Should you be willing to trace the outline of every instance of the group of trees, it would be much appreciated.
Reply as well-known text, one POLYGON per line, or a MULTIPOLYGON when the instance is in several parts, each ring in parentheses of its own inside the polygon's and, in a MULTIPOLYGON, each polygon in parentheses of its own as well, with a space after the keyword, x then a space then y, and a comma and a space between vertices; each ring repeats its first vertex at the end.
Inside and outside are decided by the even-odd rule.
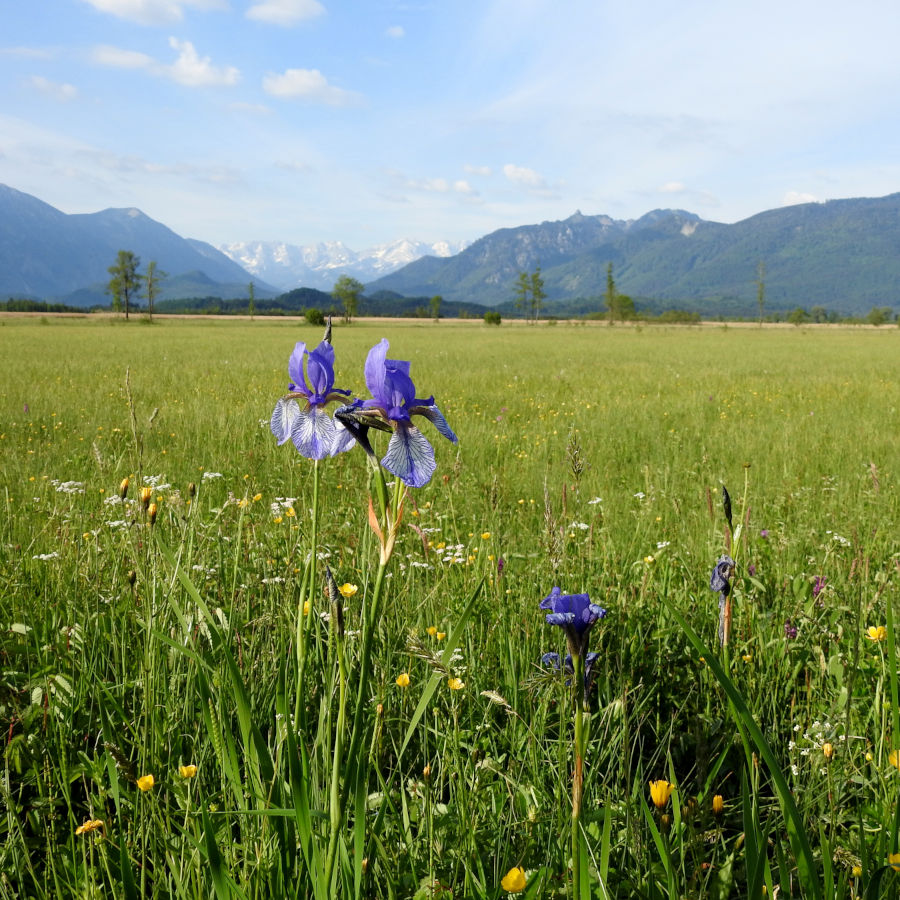
POLYGON ((113 308, 117 313, 124 310, 125 318, 129 319, 130 309, 140 295, 147 300, 148 313, 151 320, 155 301, 159 294, 161 282, 168 274, 158 270, 156 262, 152 261, 148 264, 146 273, 139 274, 140 259, 132 251, 120 250, 117 255, 116 263, 107 269, 111 277, 107 285, 106 292, 111 295, 113 308))
POLYGON ((520 272, 515 285, 515 307, 523 313, 526 319, 535 322, 538 318, 543 307, 543 301, 547 298, 539 264, 534 271, 530 273, 524 271, 520 272))

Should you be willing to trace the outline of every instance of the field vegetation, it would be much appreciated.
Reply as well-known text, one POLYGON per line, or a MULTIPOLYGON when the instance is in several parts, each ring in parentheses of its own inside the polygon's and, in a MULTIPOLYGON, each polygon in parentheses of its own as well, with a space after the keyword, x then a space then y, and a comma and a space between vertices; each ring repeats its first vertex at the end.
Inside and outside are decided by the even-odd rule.
MULTIPOLYGON (((436 453, 436 474, 415 490, 375 470, 360 447, 316 463, 272 437, 269 416, 288 386, 287 361, 297 341, 318 345, 323 330, 298 321, 46 319, 0 319, 0 706, 3 741, 0 897, 470 898, 527 897, 896 897, 900 734, 895 618, 900 563, 898 457, 900 383, 898 329, 524 326, 421 322, 334 325, 335 385, 367 398, 363 367, 369 349, 386 336, 392 357, 410 361, 418 398, 433 395, 459 444, 419 420, 436 453), (591 683, 583 693, 580 668, 541 664, 545 653, 567 654, 565 630, 547 624, 540 603, 555 588, 589 597, 607 612, 590 629, 591 683), (713 566, 730 555, 730 640, 721 647, 719 593, 709 587, 713 566), (583 801, 573 818, 573 777, 583 773, 583 801)), ((368 435, 381 458, 389 436, 372 428, 368 435)))

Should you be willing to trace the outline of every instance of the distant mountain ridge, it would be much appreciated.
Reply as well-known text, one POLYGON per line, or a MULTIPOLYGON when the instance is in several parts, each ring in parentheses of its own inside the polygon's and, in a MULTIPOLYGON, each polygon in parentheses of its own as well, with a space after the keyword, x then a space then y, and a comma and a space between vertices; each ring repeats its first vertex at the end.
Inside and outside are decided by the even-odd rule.
MULTIPOLYGON (((239 286, 244 294, 253 276, 211 245, 201 241, 185 239, 135 208, 110 209, 88 214, 65 214, 35 197, 0 184, 0 295, 53 298, 84 306, 110 302, 102 291, 109 280, 108 267, 114 264, 119 249, 129 249, 141 258, 142 269, 152 260, 170 276, 162 282, 161 298, 171 296, 173 290, 182 290, 186 280, 213 293, 239 286)), ((256 283, 259 296, 272 296, 278 291, 265 283, 256 283)))
POLYGON ((341 242, 323 242, 307 246, 300 246, 277 242, 254 241, 223 244, 218 249, 249 272, 260 278, 285 290, 290 290, 299 286, 310 287, 329 291, 340 276, 347 275, 364 282, 389 274, 425 255, 447 258, 465 249, 467 242, 441 242, 431 243, 402 239, 389 243, 376 246, 360 252, 353 251, 341 242))
POLYGON ((685 210, 654 210, 636 220, 616 220, 604 215, 586 216, 578 212, 564 220, 498 230, 479 239, 450 259, 424 258, 367 285, 367 292, 386 290, 410 296, 440 295, 455 302, 476 301, 493 307, 512 301, 517 274, 540 265, 550 310, 554 301, 603 297, 607 267, 612 262, 617 289, 634 297, 651 298, 673 305, 685 300, 714 312, 717 303, 752 313, 756 306, 758 264, 765 263, 765 298, 772 308, 819 305, 849 313, 864 312, 877 305, 900 306, 900 193, 880 198, 864 198, 804 204, 766 211, 731 225, 707 221, 685 210))

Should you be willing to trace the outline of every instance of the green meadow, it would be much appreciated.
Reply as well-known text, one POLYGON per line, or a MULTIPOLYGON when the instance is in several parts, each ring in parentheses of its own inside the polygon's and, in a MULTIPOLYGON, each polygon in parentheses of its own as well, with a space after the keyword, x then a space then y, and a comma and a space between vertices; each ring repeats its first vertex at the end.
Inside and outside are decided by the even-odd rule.
MULTIPOLYGON (((335 384, 365 398, 365 354, 384 336, 394 359, 409 360, 418 397, 433 397, 460 440, 450 444, 427 420, 417 420, 436 451, 437 470, 427 486, 404 491, 388 472, 386 493, 361 447, 315 464, 273 438, 268 419, 288 383, 287 362, 297 340, 316 346, 322 330, 298 321, 47 319, 0 318, 0 724, 3 738, 0 897, 467 898, 896 897, 900 865, 900 701, 896 623, 900 551, 900 333, 899 329, 621 326, 368 321, 334 325, 335 384), (556 585, 607 610, 588 635, 595 658, 586 698, 573 675, 541 664, 544 652, 567 653, 563 629, 547 624, 539 604, 556 585), (719 593, 709 587, 713 566, 724 553, 734 557, 729 640, 719 642, 719 593), (583 802, 573 819, 573 777, 583 761, 583 802), (731 494, 732 526, 723 511, 722 486, 731 494)), ((373 429, 368 437, 381 457, 389 436, 373 429)))

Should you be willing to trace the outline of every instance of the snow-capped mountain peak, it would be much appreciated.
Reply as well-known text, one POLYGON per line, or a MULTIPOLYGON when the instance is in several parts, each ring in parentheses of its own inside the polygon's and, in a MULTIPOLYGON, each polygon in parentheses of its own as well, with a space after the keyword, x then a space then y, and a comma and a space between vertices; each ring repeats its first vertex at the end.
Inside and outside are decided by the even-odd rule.
POLYGON ((277 242, 250 241, 220 245, 218 249, 252 274, 264 281, 286 290, 302 287, 330 290, 341 275, 348 275, 364 282, 389 274, 426 255, 445 257, 453 256, 468 245, 464 242, 443 241, 432 243, 402 239, 390 243, 376 246, 361 252, 354 251, 339 241, 322 242, 312 245, 300 246, 277 242))

